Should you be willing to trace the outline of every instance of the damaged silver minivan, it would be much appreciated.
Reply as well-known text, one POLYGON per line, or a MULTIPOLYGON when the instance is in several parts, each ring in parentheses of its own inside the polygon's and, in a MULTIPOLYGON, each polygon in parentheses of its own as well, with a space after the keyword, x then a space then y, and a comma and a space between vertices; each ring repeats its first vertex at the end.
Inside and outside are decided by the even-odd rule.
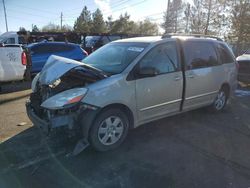
POLYGON ((56 56, 51 56, 41 72, 34 79, 32 83, 32 92, 30 96, 30 100, 26 103, 27 113, 32 122, 43 129, 47 133, 61 129, 76 133, 80 139, 77 146, 83 148, 90 143, 97 151, 105 151, 116 148, 124 141, 129 129, 157 119, 180 113, 201 107, 208 106, 215 111, 222 111, 237 85, 237 68, 235 58, 231 51, 221 39, 204 36, 183 36, 179 37, 167 35, 162 37, 143 37, 121 40, 110 43, 99 49, 83 60, 83 63, 56 56))

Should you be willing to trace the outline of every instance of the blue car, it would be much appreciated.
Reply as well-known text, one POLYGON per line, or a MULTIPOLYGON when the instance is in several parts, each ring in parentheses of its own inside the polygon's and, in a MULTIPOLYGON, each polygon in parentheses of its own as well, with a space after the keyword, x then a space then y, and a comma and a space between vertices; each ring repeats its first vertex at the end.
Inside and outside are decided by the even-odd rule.
POLYGON ((75 44, 71 43, 61 42, 39 42, 41 43, 36 43, 28 45, 27 48, 29 49, 32 63, 31 74, 35 74, 41 71, 47 60, 51 55, 56 55, 68 58, 75 60, 80 61, 86 57, 88 55, 86 51, 81 48, 80 45, 75 44))

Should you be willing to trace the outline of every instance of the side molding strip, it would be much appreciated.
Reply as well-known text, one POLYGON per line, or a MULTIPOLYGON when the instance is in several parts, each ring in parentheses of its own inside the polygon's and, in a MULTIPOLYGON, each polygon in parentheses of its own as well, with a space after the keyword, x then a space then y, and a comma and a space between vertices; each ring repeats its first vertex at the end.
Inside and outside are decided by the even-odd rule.
POLYGON ((158 107, 171 104, 182 101, 182 99, 178 99, 176 100, 170 101, 163 103, 151 106, 140 109, 140 111, 143 111, 158 107))

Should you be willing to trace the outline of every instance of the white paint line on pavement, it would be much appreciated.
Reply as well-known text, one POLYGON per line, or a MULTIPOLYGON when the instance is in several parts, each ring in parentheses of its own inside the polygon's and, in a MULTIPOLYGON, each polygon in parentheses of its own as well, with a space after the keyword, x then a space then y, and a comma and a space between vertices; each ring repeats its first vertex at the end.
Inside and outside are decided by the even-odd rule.
POLYGON ((36 164, 49 159, 53 157, 56 157, 64 153, 65 151, 63 150, 61 151, 60 151, 54 154, 42 157, 36 157, 35 159, 31 160, 30 160, 27 162, 26 163, 17 165, 17 167, 15 168, 19 169, 23 169, 36 164))
POLYGON ((17 164, 10 164, 7 168, 3 169, 0 170, 0 174, 4 174, 9 172, 14 169, 21 170, 28 167, 35 165, 39 163, 53 158, 54 157, 56 157, 65 153, 65 150, 61 150, 63 151, 60 151, 54 154, 48 155, 41 157, 38 156, 34 159, 33 160, 31 159, 28 161, 23 163, 17 164))

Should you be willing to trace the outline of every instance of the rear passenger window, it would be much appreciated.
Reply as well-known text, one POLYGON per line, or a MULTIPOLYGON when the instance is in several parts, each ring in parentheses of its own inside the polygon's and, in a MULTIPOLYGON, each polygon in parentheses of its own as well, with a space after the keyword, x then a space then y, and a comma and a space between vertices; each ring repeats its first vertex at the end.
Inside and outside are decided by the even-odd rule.
POLYGON ((185 41, 183 45, 184 49, 185 61, 188 69, 193 69, 204 68, 219 65, 216 52, 213 46, 213 43, 200 41, 185 41))
POLYGON ((51 47, 51 52, 50 50, 51 53, 56 52, 60 52, 73 50, 75 48, 73 46, 61 44, 56 44, 58 45, 51 45, 50 49, 51 47))
POLYGON ((234 62, 234 58, 230 51, 229 50, 225 45, 221 44, 217 44, 216 46, 217 48, 219 60, 221 64, 232 63, 234 62))
POLYGON ((33 52, 39 54, 45 53, 49 53, 50 52, 49 47, 50 46, 44 45, 38 45, 31 48, 32 53, 33 52))
POLYGON ((140 64, 140 68, 148 67, 152 67, 156 69, 158 73, 158 74, 162 74, 172 72, 177 71, 178 67, 178 57, 177 53, 176 44, 175 42, 167 42, 169 43, 161 44, 155 47, 148 52, 141 61, 140 64))

